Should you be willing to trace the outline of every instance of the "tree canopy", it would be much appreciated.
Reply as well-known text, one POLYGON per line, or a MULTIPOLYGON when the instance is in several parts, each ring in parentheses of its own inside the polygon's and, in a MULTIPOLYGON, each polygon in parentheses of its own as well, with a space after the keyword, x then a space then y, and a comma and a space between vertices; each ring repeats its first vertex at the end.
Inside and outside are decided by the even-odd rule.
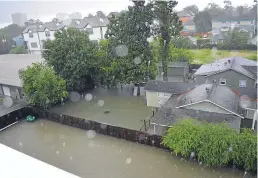
POLYGON ((23 82, 23 88, 29 103, 34 106, 40 107, 45 109, 51 106, 52 105, 64 100, 68 95, 68 93, 66 90, 66 81, 56 75, 54 70, 50 67, 45 64, 41 63, 34 63, 26 69, 25 70, 20 72, 20 75, 23 82))
POLYGON ((199 12, 195 15, 194 20, 196 27, 196 31, 199 32, 209 32, 212 28, 212 19, 210 13, 207 11, 201 11, 199 12))
POLYGON ((44 46, 43 56, 48 64, 54 67, 54 69, 57 73, 59 75, 66 80, 67 84, 69 90, 73 90, 80 91, 85 89, 92 84, 92 80, 95 76, 98 71, 98 62, 96 59, 96 45, 90 41, 87 33, 79 31, 75 29, 69 28, 67 30, 57 31, 55 34, 55 39, 51 41, 47 40, 44 46))
POLYGON ((189 6, 185 6, 187 7, 183 8, 183 11, 189 14, 193 14, 194 15, 198 13, 199 12, 199 8, 195 5, 191 5, 189 6))

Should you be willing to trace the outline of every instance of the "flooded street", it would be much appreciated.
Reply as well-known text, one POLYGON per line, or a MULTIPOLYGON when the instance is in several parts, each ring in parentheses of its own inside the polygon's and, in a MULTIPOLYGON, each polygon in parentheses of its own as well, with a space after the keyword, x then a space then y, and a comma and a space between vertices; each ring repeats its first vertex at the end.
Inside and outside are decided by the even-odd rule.
POLYGON ((125 88, 122 90, 97 88, 92 91, 94 92, 88 92, 91 96, 90 100, 86 100, 85 97, 86 95, 81 96, 79 100, 66 102, 64 105, 58 105, 54 107, 51 111, 52 112, 69 115, 99 122, 106 123, 117 126, 131 129, 138 130, 143 126, 143 119, 147 120, 151 117, 152 113, 152 108, 147 106, 145 103, 145 96, 132 96, 132 88, 125 88), (105 113, 106 110, 110 113, 105 113), (99 105, 100 101, 103 102, 99 105))
POLYGON ((239 178, 243 177, 243 172, 235 171, 234 173, 232 168, 214 169, 181 160, 177 157, 170 155, 169 152, 151 147, 98 134, 63 125, 46 120, 41 119, 33 123, 29 123, 22 121, 15 125, 1 132, 0 133, 0 142, 10 147, 50 164, 76 175, 87 178, 99 178, 103 177, 110 178, 139 178, 187 178, 239 178))

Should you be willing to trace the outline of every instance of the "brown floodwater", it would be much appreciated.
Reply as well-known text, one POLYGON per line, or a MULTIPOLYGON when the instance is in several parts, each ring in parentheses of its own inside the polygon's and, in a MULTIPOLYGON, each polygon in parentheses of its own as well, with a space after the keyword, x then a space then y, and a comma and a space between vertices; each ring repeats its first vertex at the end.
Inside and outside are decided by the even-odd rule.
POLYGON ((41 119, 31 123, 22 121, 15 125, 6 129, 0 133, 0 143, 1 143, 40 160, 69 172, 78 176, 88 178, 152 178, 239 178, 243 177, 244 172, 235 170, 231 168, 219 168, 215 169, 206 167, 192 162, 185 161, 173 155, 166 151, 152 147, 139 144, 99 134, 96 134, 92 131, 87 131, 63 125, 46 120, 41 119))

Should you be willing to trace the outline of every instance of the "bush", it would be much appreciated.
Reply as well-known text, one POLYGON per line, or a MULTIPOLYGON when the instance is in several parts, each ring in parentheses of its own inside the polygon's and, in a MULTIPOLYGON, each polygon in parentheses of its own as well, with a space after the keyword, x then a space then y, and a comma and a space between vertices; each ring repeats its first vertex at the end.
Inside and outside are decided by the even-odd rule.
POLYGON ((174 125, 168 130, 166 134, 163 138, 163 144, 172 150, 177 154, 180 154, 185 157, 189 157, 193 151, 197 157, 198 161, 201 161, 208 165, 213 166, 221 166, 226 165, 232 163, 237 166, 242 167, 250 171, 257 171, 257 137, 252 131, 247 129, 243 130, 240 134, 237 134, 235 130, 229 128, 224 124, 205 123, 205 121, 201 124, 195 120, 189 120, 184 120, 174 125))
POLYGON ((249 55, 247 58, 251 60, 257 61, 257 53, 255 54, 249 55))
POLYGON ((176 48, 172 45, 170 45, 169 57, 169 61, 178 62, 186 62, 191 63, 193 61, 194 57, 194 53, 191 51, 187 49, 180 48, 176 48))
POLYGON ((26 54, 27 53, 24 47, 25 46, 18 46, 14 48, 10 51, 10 54, 26 54))

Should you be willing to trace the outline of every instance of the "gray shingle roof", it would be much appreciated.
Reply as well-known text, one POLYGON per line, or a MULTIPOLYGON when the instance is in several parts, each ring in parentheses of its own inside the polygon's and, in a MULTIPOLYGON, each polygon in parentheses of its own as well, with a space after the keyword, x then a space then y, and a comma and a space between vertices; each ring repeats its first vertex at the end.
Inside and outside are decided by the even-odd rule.
POLYGON ((39 25, 41 24, 30 24, 32 25, 28 25, 22 32, 23 33, 27 33, 30 29, 32 32, 36 32, 40 29, 39 25))
POLYGON ((99 27, 106 26, 108 25, 104 22, 106 21, 101 22, 100 17, 96 16, 91 16, 93 17, 87 17, 83 18, 82 23, 86 24, 87 22, 89 24, 93 27, 99 27))
POLYGON ((206 101, 211 102, 217 105, 237 114, 244 114, 241 112, 243 112, 239 107, 239 96, 228 87, 226 86, 222 86, 214 84, 203 84, 199 86, 198 86, 192 90, 178 97, 177 102, 177 106, 180 107, 184 105, 187 105, 192 103, 206 101))
POLYGON ((38 62, 42 62, 43 60, 44 59, 40 56, 42 55, 28 54, 9 54, 5 55, 0 55, 0 84, 4 84, 14 86, 16 86, 20 87, 21 85, 21 81, 19 77, 18 71, 27 67, 33 63, 38 62))
POLYGON ((189 17, 194 15, 189 14, 184 11, 181 11, 176 14, 180 17, 189 17))
POLYGON ((257 69, 258 67, 256 66, 243 66, 244 68, 251 72, 255 75, 257 76, 257 69))
POLYGON ((227 70, 232 69, 238 72, 251 78, 256 78, 254 74, 243 67, 241 66, 255 66, 257 65, 256 62, 240 57, 228 57, 230 58, 225 58, 210 64, 206 64, 201 66, 196 72, 195 75, 212 75, 218 73, 223 72, 227 70))
POLYGON ((154 80, 149 80, 145 86, 144 89, 146 90, 160 92, 164 92, 174 94, 181 94, 190 90, 194 88, 195 86, 195 84, 182 82, 170 82, 154 80))
POLYGON ((43 24, 41 28, 40 27, 38 31, 45 31, 43 30, 47 29, 51 31, 54 31, 59 30, 65 27, 65 25, 60 22, 57 22, 53 21, 51 22, 47 22, 43 24))

